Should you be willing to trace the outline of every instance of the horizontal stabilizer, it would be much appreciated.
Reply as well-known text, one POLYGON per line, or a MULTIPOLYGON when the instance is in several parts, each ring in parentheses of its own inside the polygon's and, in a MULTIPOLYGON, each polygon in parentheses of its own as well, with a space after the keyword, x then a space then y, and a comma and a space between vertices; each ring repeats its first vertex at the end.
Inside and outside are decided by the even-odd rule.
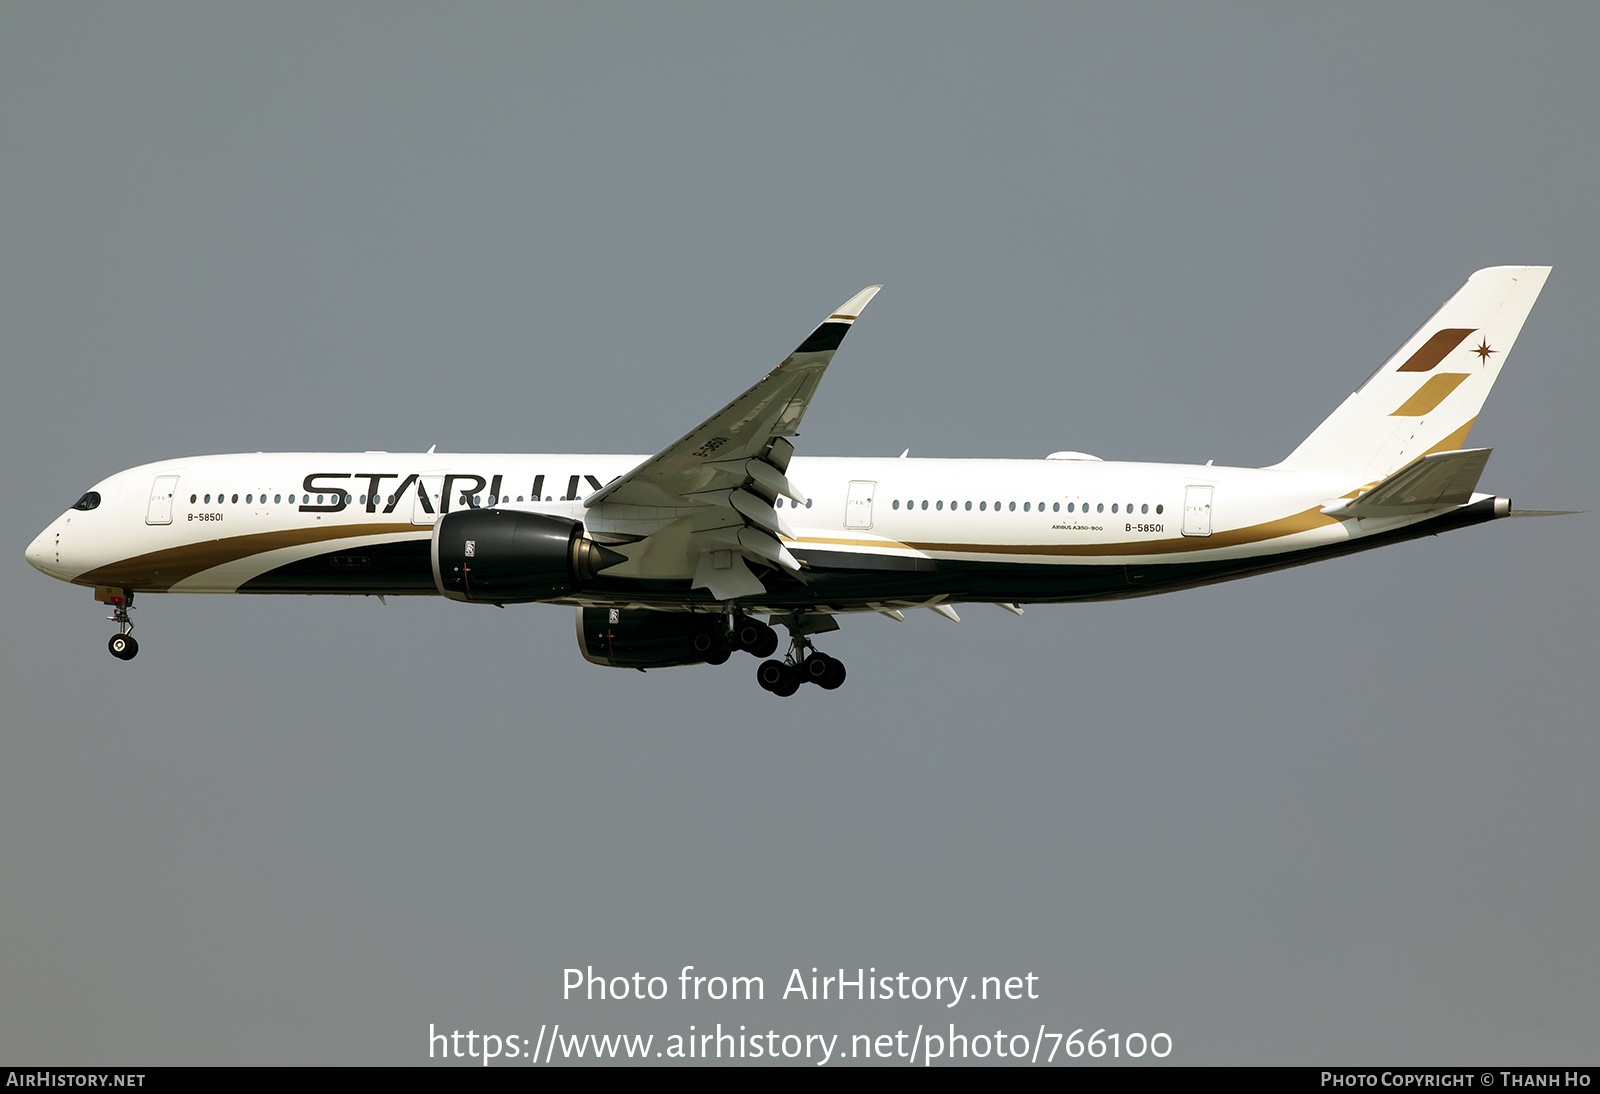
POLYGON ((1436 453, 1418 459, 1352 499, 1342 499, 1322 507, 1322 513, 1342 519, 1403 516, 1455 508, 1470 501, 1492 449, 1470 449, 1436 453))

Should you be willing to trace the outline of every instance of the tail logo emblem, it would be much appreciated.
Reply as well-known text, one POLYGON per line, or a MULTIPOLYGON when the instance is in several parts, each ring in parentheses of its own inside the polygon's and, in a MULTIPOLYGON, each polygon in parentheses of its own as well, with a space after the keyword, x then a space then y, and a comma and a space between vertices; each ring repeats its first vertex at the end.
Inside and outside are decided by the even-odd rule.
POLYGON ((1473 348, 1472 352, 1479 356, 1481 363, 1486 363, 1490 355, 1497 352, 1488 346, 1485 336, 1481 341, 1479 346, 1473 348))
POLYGON ((1450 328, 1437 331, 1403 364, 1396 370, 1399 372, 1429 372, 1441 362, 1477 328, 1450 328))

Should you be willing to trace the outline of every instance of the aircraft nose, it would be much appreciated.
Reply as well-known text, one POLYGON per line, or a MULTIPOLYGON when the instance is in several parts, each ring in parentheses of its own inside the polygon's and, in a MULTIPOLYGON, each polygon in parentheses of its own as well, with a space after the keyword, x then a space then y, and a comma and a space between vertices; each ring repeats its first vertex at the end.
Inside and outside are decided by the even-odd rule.
POLYGON ((46 528, 31 542, 26 551, 27 561, 37 569, 46 573, 52 573, 52 565, 56 558, 56 534, 53 528, 46 528))

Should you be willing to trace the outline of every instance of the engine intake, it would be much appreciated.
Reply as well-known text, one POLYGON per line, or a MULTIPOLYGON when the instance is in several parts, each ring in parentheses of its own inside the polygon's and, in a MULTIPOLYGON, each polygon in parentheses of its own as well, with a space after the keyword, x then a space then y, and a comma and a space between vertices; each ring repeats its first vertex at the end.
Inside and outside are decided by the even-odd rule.
POLYGON ((592 663, 609 667, 648 668, 695 664, 718 658, 726 660, 728 647, 720 628, 721 616, 639 609, 581 607, 577 611, 578 643, 583 656, 592 663))
POLYGON ((500 509, 467 509, 444 514, 435 525, 431 551, 434 580, 441 595, 463 602, 504 604, 545 600, 565 596, 606 568, 626 560, 624 556, 599 545, 585 535, 582 523, 557 516, 500 509))

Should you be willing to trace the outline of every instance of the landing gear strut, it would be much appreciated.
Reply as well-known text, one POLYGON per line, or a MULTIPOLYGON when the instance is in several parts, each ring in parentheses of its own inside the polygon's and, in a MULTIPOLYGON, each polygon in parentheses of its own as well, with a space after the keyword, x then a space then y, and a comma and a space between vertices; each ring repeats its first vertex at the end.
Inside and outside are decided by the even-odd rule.
POLYGON ((134 658, 138 651, 138 644, 131 634, 133 627, 129 613, 133 607, 133 592, 116 590, 106 596, 104 602, 111 604, 113 608, 113 614, 106 617, 119 625, 119 633, 111 637, 108 643, 109 650, 113 656, 125 661, 134 658))
POLYGON ((758 683, 764 690, 786 697, 794 694, 803 682, 815 684, 826 690, 833 690, 841 686, 847 675, 842 662, 817 650, 805 636, 795 636, 785 660, 766 660, 758 667, 757 676, 758 683))

